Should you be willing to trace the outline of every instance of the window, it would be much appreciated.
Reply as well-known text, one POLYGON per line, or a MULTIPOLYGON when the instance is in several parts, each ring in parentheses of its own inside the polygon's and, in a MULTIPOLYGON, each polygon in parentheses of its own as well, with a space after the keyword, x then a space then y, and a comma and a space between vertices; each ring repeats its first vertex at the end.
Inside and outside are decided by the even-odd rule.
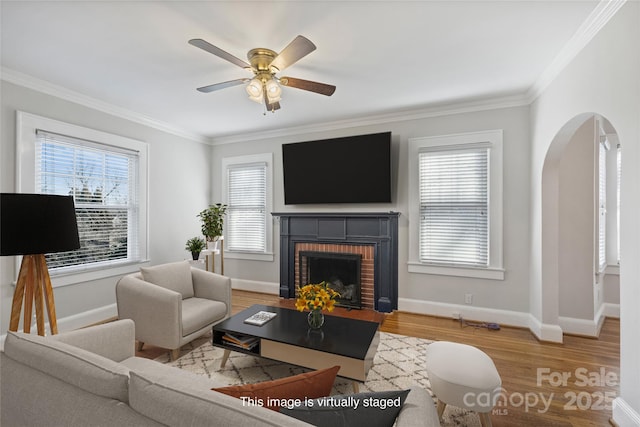
POLYGON ((47 262, 50 270, 102 263, 110 263, 126 261, 139 261, 138 242, 137 188, 135 183, 138 167, 138 152, 123 150, 48 132, 36 130, 36 192, 45 194, 72 195, 74 199, 81 249, 72 251, 47 255, 47 262))
POLYGON ((428 263, 455 264, 488 267, 488 147, 452 149, 443 151, 422 151, 419 156, 420 237, 420 261, 428 263))
POLYGON ((501 280, 505 277, 502 265, 502 130, 434 137, 414 138, 409 140, 409 158, 413 160, 409 163, 410 185, 409 239, 410 247, 409 272, 495 279, 501 280))
MULTIPOLYGON (((619 272, 620 256, 620 190, 621 168, 621 147, 617 140, 617 134, 606 134, 610 149, 606 153, 606 195, 606 228, 605 255, 606 257, 605 274, 615 274, 619 272)), ((597 174, 603 173, 600 167, 597 174)))
POLYGON ((146 258, 146 173, 147 147, 145 143, 25 113, 19 112, 18 117, 19 173, 19 192, 31 192, 49 194, 73 195, 81 246, 78 250, 47 255, 47 262, 51 276, 58 285, 80 282, 132 271, 146 258))
POLYGON ((233 258, 239 258, 263 260, 274 260, 271 251, 271 153, 262 155, 243 156, 223 159, 224 202, 228 205, 224 228, 226 256, 233 258))

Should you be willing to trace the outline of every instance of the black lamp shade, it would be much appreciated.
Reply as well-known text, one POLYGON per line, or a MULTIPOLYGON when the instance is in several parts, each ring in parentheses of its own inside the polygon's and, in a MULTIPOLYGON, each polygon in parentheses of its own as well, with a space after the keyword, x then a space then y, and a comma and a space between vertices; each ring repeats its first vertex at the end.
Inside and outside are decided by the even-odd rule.
POLYGON ((73 197, 69 196, 34 194, 0 193, 0 200, 0 247, 0 256, 42 254, 69 251, 80 247, 73 197))

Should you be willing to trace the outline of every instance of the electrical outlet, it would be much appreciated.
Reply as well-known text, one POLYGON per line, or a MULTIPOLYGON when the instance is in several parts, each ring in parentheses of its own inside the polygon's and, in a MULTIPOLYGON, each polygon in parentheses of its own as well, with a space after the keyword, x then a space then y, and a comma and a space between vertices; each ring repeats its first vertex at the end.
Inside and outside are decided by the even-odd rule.
POLYGON ((473 304, 473 294, 469 293, 465 294, 465 304, 473 304))

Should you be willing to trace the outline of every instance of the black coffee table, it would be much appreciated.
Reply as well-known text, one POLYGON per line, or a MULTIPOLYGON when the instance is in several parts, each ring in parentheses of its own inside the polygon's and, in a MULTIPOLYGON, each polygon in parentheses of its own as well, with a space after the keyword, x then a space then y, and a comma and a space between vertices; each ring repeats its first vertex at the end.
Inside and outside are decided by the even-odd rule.
POLYGON ((213 327, 213 345, 225 349, 221 364, 224 368, 231 350, 313 369, 322 369, 337 365, 342 367, 337 375, 354 381, 354 388, 357 392, 359 382, 364 382, 368 372, 372 365, 379 341, 378 323, 335 316, 325 314, 325 322, 320 330, 310 330, 307 321, 308 312, 300 312, 296 310, 259 305, 254 305, 213 327), (222 338, 226 333, 258 338, 258 344, 249 350, 227 344, 222 338), (244 320, 260 311, 276 312, 278 316, 261 326, 256 326, 244 323, 244 320))

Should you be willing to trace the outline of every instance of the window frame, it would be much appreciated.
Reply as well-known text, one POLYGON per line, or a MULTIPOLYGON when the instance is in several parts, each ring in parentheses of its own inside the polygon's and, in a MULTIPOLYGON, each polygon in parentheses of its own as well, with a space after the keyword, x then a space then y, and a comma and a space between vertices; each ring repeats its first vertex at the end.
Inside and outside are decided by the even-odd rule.
MULTIPOLYGON (((91 141, 100 145, 109 146, 138 152, 138 171, 136 179, 138 187, 138 260, 129 260, 112 264, 106 263, 74 267, 67 267, 50 271, 52 286, 57 287, 69 285, 121 275, 137 271, 140 265, 148 262, 148 144, 141 141, 56 120, 17 110, 16 119, 16 191, 20 193, 35 193, 37 180, 36 175, 36 163, 37 129, 83 140, 91 141)), ((22 257, 16 257, 16 264, 18 267, 22 257)))
POLYGON ((609 140, 611 148, 607 154, 607 205, 606 252, 606 266, 604 272, 606 274, 619 274, 620 258, 620 193, 622 158, 622 148, 615 134, 610 134, 606 136, 609 140))
POLYGON ((263 154, 245 155, 222 158, 221 163, 222 202, 227 205, 229 200, 228 193, 228 168, 261 163, 266 165, 266 170, 265 227, 265 241, 264 252, 230 250, 228 246, 228 239, 224 238, 224 252, 225 258, 273 262, 274 258, 273 247, 273 222, 270 216, 272 211, 273 179, 273 153, 261 153, 263 154))
POLYGON ((597 172, 596 205, 596 252, 595 256, 597 273, 603 274, 607 266, 607 250, 610 240, 607 228, 609 219, 607 201, 608 183, 608 168, 607 163, 609 148, 608 142, 606 138, 598 143, 597 162, 597 172))
POLYGON ((504 280, 503 253, 503 158, 503 130, 493 130, 436 136, 410 138, 408 142, 409 199, 409 252, 408 271, 412 273, 429 274, 499 280, 504 280), (469 148, 488 146, 489 151, 488 166, 489 189, 488 187, 489 222, 488 247, 489 266, 454 265, 435 263, 420 262, 420 235, 419 231, 420 217, 419 186, 419 152, 426 150, 442 150, 453 149, 463 146, 469 148))

